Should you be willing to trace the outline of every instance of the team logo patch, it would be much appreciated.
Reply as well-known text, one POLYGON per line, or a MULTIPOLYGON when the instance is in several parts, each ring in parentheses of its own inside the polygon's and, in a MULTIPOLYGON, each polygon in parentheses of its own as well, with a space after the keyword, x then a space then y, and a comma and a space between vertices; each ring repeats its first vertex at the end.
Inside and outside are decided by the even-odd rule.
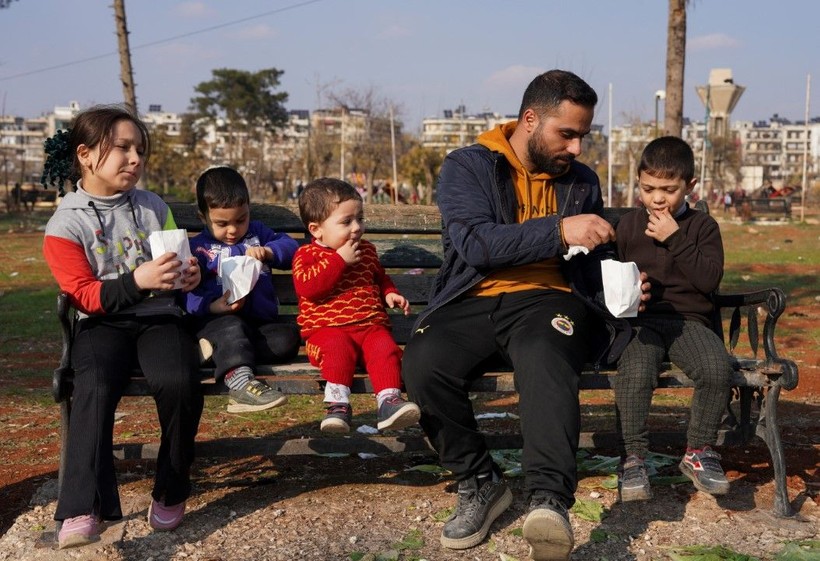
POLYGON ((552 327, 562 334, 569 336, 573 335, 574 329, 574 324, 567 316, 557 315, 551 322, 552 327))

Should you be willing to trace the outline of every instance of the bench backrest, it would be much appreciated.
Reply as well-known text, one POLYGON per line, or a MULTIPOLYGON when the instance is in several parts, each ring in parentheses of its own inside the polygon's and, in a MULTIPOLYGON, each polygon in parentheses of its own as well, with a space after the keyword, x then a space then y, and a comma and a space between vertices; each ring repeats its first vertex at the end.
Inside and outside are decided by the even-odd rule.
MULTIPOLYGON (((376 246, 382 263, 401 294, 411 302, 412 312, 408 317, 398 313, 390 313, 394 338, 402 345, 408 341, 417 313, 426 307, 434 278, 442 262, 441 227, 440 213, 433 207, 412 207, 414 213, 373 213, 367 216, 365 237, 376 246)), ((251 211, 252 219, 261 221, 276 231, 289 234, 301 243, 308 243, 310 238, 299 217, 295 207, 253 203, 251 211)), ((274 271, 273 279, 282 310, 281 317, 284 321, 295 322, 297 298, 290 273, 274 271)), ((177 225, 191 232, 200 232, 203 226, 194 203, 170 203, 177 225)), ((622 215, 632 208, 604 208, 604 217, 615 226, 622 215)))

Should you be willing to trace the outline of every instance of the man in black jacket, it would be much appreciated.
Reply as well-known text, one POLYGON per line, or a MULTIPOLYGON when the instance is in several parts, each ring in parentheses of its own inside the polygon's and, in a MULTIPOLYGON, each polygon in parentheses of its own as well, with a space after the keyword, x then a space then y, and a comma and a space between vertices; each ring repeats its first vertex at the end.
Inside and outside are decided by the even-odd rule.
POLYGON ((420 315, 404 354, 403 376, 410 398, 422 408, 421 424, 444 465, 458 480, 458 507, 442 531, 441 545, 455 549, 471 548, 484 540, 493 521, 509 507, 513 497, 492 459, 477 425, 467 391, 484 363, 501 357, 514 367, 524 442, 522 461, 531 504, 523 530, 534 560, 568 559, 575 541, 566 511, 573 505, 577 479, 575 459, 580 432, 579 375, 585 361, 611 362, 629 337, 622 323, 612 322, 608 331, 596 313, 601 307, 600 258, 610 255, 615 233, 611 225, 600 216, 603 206, 598 178, 592 170, 574 160, 581 154, 582 140, 590 131, 597 95, 591 87, 573 73, 554 69, 536 77, 525 91, 517 122, 507 123, 479 136, 478 144, 453 151, 445 160, 438 179, 437 198, 443 221, 444 261, 435 282, 429 307, 420 315))

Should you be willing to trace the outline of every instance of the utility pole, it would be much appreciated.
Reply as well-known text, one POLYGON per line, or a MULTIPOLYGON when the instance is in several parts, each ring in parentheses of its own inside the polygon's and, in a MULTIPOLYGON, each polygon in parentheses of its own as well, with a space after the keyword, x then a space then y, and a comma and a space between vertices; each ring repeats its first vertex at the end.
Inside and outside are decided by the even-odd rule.
POLYGON ((805 200, 808 187, 807 175, 809 138, 810 133, 809 122, 810 97, 811 87, 811 75, 808 73, 806 83, 806 99, 804 123, 805 139, 803 146, 803 164, 802 177, 801 200, 801 205, 800 222, 803 223, 805 216, 805 200))
POLYGON ((117 30, 119 55, 120 55, 121 78, 123 89, 123 94, 125 103, 134 115, 138 115, 134 81, 132 69, 125 9, 124 0, 114 0, 114 4, 115 18, 117 30))
POLYGON ((397 168, 396 151, 395 136, 394 115, 392 102, 389 107, 391 141, 392 161, 393 183, 394 190, 393 191, 393 205, 398 204, 399 184, 398 186, 397 168))

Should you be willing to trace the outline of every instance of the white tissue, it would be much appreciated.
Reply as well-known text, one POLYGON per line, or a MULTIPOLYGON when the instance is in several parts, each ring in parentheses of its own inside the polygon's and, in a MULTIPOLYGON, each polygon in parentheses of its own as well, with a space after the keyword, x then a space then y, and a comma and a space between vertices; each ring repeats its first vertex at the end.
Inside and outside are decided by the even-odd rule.
POLYGON ((230 289, 231 293, 227 303, 232 304, 238 300, 248 295, 252 290, 257 282, 262 269, 262 262, 252 257, 246 256, 237 256, 235 257, 225 257, 221 258, 220 263, 219 275, 223 286, 223 294, 230 289))
POLYGON ((581 253, 585 254, 589 254, 589 249, 584 246, 578 245, 573 245, 568 248, 567 253, 563 256, 565 260, 569 261, 573 257, 581 253))

